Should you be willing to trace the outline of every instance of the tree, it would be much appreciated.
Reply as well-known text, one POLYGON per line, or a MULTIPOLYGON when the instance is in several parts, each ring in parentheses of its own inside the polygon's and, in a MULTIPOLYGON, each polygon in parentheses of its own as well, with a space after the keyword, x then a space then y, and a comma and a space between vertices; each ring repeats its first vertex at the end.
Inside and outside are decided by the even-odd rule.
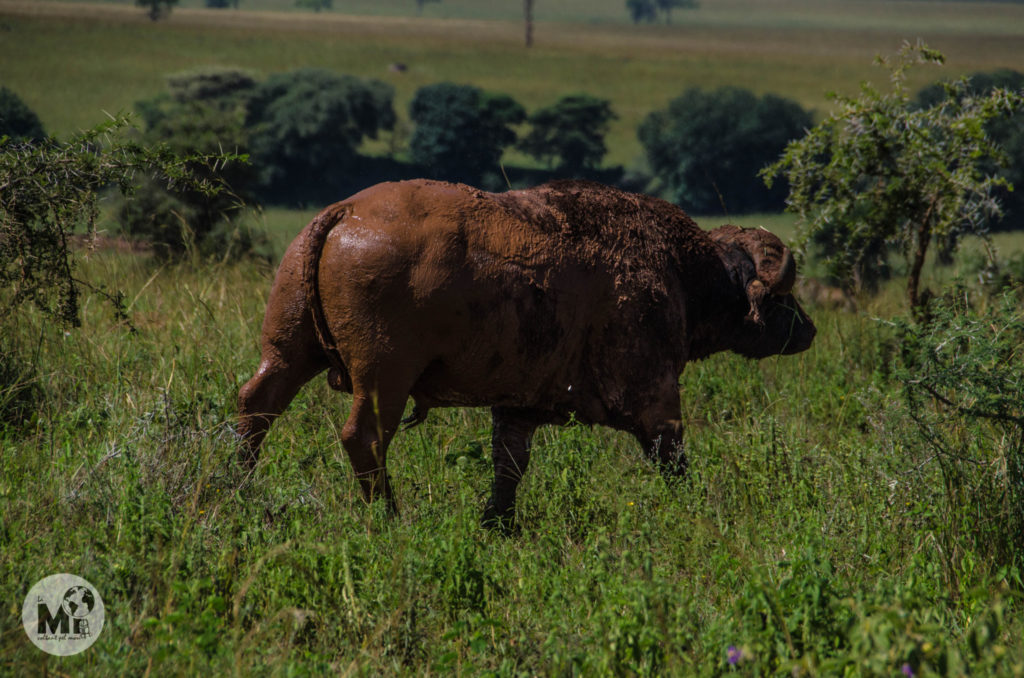
MULTIPOLYGON (((985 165, 985 171, 995 173, 1021 190, 1010 191, 1003 187, 994 189, 1003 209, 1003 218, 993 225, 993 230, 1009 230, 1024 229, 1024 116, 1000 116, 989 121, 985 128, 990 138, 1002 149, 1008 161, 1004 167, 991 164, 985 165)), ((982 96, 1000 88, 1019 92, 1024 90, 1024 73, 1008 69, 999 69, 991 72, 977 72, 968 77, 964 94, 968 96, 982 96)), ((935 105, 947 96, 945 87, 940 82, 920 90, 914 105, 922 108, 935 105)))
MULTIPOLYGON (((256 81, 251 74, 237 69, 216 68, 175 74, 168 77, 168 92, 150 100, 136 104, 145 123, 144 143, 161 144, 180 156, 208 156, 229 149, 237 155, 248 155, 249 136, 244 126, 246 105, 256 88, 256 81)), ((252 200, 257 178, 255 169, 247 163, 232 163, 217 169, 217 175, 225 188, 215 197, 188 186, 169 186, 146 175, 140 177, 131 200, 125 200, 119 209, 118 218, 124 230, 132 236, 142 237, 157 246, 160 254, 177 254, 183 252, 191 241, 203 250, 212 251, 224 248, 223 240, 240 204, 252 200)), ((191 168, 195 175, 210 178, 211 169, 200 165, 191 168)), ((245 241, 244 246, 248 249, 253 244, 245 241)))
POLYGON ((697 8, 698 4, 697 0, 655 0, 658 9, 664 14, 666 24, 671 24, 671 13, 673 9, 690 9, 697 8))
MULTIPOLYGON (((221 189, 214 172, 202 178, 193 172, 197 166, 212 168, 239 158, 229 155, 180 157, 165 146, 145 147, 125 137, 124 132, 130 127, 127 118, 119 117, 64 142, 48 139, 35 142, 16 142, 10 139, 0 139, 0 291, 0 317, 12 317, 12 310, 24 304, 33 304, 48 316, 64 325, 77 326, 80 322, 78 299, 81 287, 91 285, 75 276, 75 257, 69 245, 69 237, 77 228, 93 234, 99 211, 100 191, 112 186, 130 195, 133 189, 133 177, 138 174, 154 175, 173 185, 186 185, 214 197, 221 189)), ((106 293, 117 305, 120 311, 120 296, 116 293, 106 293)))
POLYGON ((0 137, 7 136, 14 140, 24 140, 37 141, 45 138, 45 131, 39 118, 14 92, 6 87, 0 87, 0 137))
POLYGON ((392 103, 394 93, 392 87, 380 81, 338 74, 322 69, 301 69, 271 76, 256 88, 249 102, 246 124, 250 131, 251 147, 255 163, 262 173, 262 182, 269 197, 291 203, 320 202, 326 196, 333 196, 339 185, 357 164, 356 150, 365 138, 375 139, 379 131, 392 129, 397 121, 392 103))
POLYGON ((851 287, 870 265, 868 254, 883 245, 897 247, 908 260, 907 301, 914 310, 923 304, 919 290, 921 273, 931 240, 956 243, 964 233, 983 233, 1000 210, 992 191, 1006 181, 983 171, 983 162, 1001 155, 983 130, 989 121, 1023 107, 1023 95, 995 89, 983 97, 967 96, 965 80, 946 85, 946 97, 923 109, 913 106, 905 86, 907 69, 919 63, 943 64, 943 55, 920 43, 914 47, 906 43, 894 60, 878 59, 891 72, 892 90, 885 94, 864 83, 858 99, 833 95, 838 110, 788 147, 780 160, 763 172, 766 182, 781 174, 791 185, 787 207, 798 214, 806 230, 804 241, 823 243, 831 274, 851 287))
POLYGON ((428 3, 436 2, 440 2, 440 0, 416 0, 417 16, 422 15, 423 10, 424 6, 428 3))
POLYGON ((333 0, 295 0, 295 6, 302 8, 314 10, 316 12, 326 9, 331 9, 333 5, 333 0))
POLYGON ((520 150, 550 165, 558 158, 560 172, 567 174, 577 174, 586 169, 592 169, 598 166, 607 151, 604 140, 610 121, 616 119, 608 100, 595 98, 584 94, 564 96, 553 105, 534 112, 527 120, 531 126, 530 133, 519 142, 520 150))
POLYGON ((410 153, 414 162, 423 166, 425 171, 436 178, 479 183, 487 173, 497 174, 504 149, 516 141, 516 133, 509 127, 525 120, 525 110, 509 96, 500 94, 489 94, 474 86, 439 83, 419 88, 410 105, 410 115, 415 125, 410 144, 410 153))
POLYGON ((795 102, 772 95, 757 97, 747 90, 726 87, 711 91, 692 88, 670 102, 667 109, 653 112, 641 123, 638 133, 650 166, 672 200, 697 214, 782 209, 785 195, 784 186, 769 191, 758 178, 758 173, 764 166, 777 158, 788 142, 801 136, 811 123, 811 116, 795 102))
POLYGON ((654 0, 626 0, 626 7, 633 22, 638 24, 642 21, 649 22, 654 22, 657 17, 657 6, 654 0))
POLYGON ((136 0, 136 5, 147 9, 147 14, 151 20, 156 21, 170 14, 172 7, 178 4, 178 0, 136 0))
POLYGON ((660 13, 664 15, 666 24, 671 24, 671 13, 673 9, 691 9, 699 6, 698 0, 626 0, 626 7, 634 23, 640 23, 641 21, 654 22, 660 13))

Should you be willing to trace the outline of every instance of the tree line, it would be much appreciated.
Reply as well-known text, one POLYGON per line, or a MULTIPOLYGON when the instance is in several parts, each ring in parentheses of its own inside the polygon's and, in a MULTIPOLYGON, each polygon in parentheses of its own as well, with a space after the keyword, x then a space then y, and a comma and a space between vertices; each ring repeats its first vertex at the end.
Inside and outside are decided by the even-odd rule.
MULTIPOLYGON (((625 0, 624 8, 634 23, 651 22, 663 18, 666 24, 671 24, 673 9, 693 9, 699 6, 698 0, 625 0)), ((151 19, 156 21, 167 16, 180 0, 135 0, 137 6, 143 8, 151 19)), ((295 7, 316 11, 333 9, 333 0, 294 0, 295 7)), ((238 9, 240 0, 204 0, 205 7, 215 9, 233 8, 238 9)), ((523 0, 524 14, 528 27, 532 21, 533 0, 523 0)), ((438 3, 442 0, 413 0, 417 17, 422 15, 425 4, 438 3)), ((527 46, 530 42, 528 37, 527 46)))
MULTIPOLYGON (((295 206, 326 204, 379 181, 422 176, 469 183, 493 190, 538 183, 551 178, 588 178, 660 195, 696 214, 735 214, 785 209, 794 172, 780 172, 768 185, 758 173, 813 127, 812 114, 793 101, 770 94, 759 96, 742 88, 689 89, 643 119, 636 132, 644 150, 643 167, 607 167, 605 136, 616 115, 609 101, 583 93, 567 95, 530 113, 510 96, 469 85, 442 82, 421 87, 409 102, 407 126, 395 113, 393 88, 384 82, 318 69, 303 69, 261 77, 240 69, 218 68, 170 75, 165 93, 138 103, 140 144, 162 144, 182 156, 215 154, 226 150, 249 158, 217 170, 230 189, 214 197, 182 187, 171 188, 146 177, 139 179, 131 200, 124 200, 117 214, 125 231, 173 251, 183 249, 190 239, 218 244, 231 223, 234 206, 241 202, 295 206), (507 150, 514 148, 537 161, 534 167, 505 167, 501 161, 507 150), (377 140, 374 155, 359 152, 367 140, 377 140)), ((1004 207, 1003 227, 1018 228, 1024 218, 1024 199, 1007 185, 1024 183, 1024 128, 1019 117, 1002 116, 986 122, 985 131, 1005 151, 1006 167, 988 163, 983 169, 1002 180, 990 190, 1004 207)), ((0 90, 0 135, 31 138, 45 135, 37 118, 9 89, 0 90)), ((999 88, 1024 89, 1024 74, 1007 70, 970 77, 956 96, 962 101, 999 88)), ((884 271, 885 237, 869 243, 852 272, 884 271)), ((947 95, 948 86, 937 84, 900 103, 909 109, 930 110, 947 95)), ((835 225, 819 230, 817 245, 831 258, 852 236, 835 225)), ((817 152, 800 161, 805 167, 827 155, 817 152)), ((953 244, 958 230, 943 236, 953 244)), ((210 170, 195 167, 201 177, 210 170)), ((870 149, 870 137, 860 137, 870 149)))

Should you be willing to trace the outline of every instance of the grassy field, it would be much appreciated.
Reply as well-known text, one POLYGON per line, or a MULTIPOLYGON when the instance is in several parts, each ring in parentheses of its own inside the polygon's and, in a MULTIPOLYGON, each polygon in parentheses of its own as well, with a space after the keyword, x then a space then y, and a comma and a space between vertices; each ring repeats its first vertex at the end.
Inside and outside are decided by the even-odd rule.
MULTIPOLYGON (((392 520, 364 504, 338 437, 351 403, 317 377, 273 427, 255 474, 235 462, 235 398, 257 365, 259 331, 274 264, 243 260, 166 262, 145 253, 80 250, 76 277, 125 294, 128 321, 118 320, 103 294, 84 288, 82 328, 63 329, 28 309, 0 322, 0 676, 613 675, 1024 676, 1021 555, 995 547, 1020 509, 1010 504, 1013 440, 989 426, 949 427, 956 454, 940 455, 919 429, 894 370, 902 355, 892 320, 905 314, 899 278, 850 313, 826 297, 804 301, 820 332, 809 352, 754 362, 724 353, 688 366, 680 382, 691 472, 686 480, 663 479, 627 435, 579 426, 541 429, 518 502, 521 534, 507 539, 478 526, 490 482, 489 415, 484 410, 434 410, 425 424, 395 437, 388 460, 402 512, 392 520), (21 628, 20 607, 32 583, 55 572, 73 572, 94 583, 106 604, 107 624, 93 648, 72 658, 49 657, 32 646, 21 628)), ((621 118, 610 137, 612 162, 631 163, 639 151, 633 131, 637 120, 687 86, 730 84, 779 93, 820 108, 825 89, 855 90, 877 52, 892 53, 903 38, 924 37, 951 59, 946 74, 1020 64, 1024 7, 1014 4, 787 0, 706 0, 671 26, 631 26, 616 0, 538 1, 538 45, 525 52, 515 3, 443 0, 413 19, 410 1, 336 0, 336 11, 317 16, 296 12, 282 0, 242 0, 243 11, 208 11, 187 0, 166 21, 151 24, 130 2, 60 3, 0 0, 0 81, 25 98, 53 133, 66 134, 162 90, 164 74, 210 64, 245 66, 266 73, 314 64, 394 83, 400 108, 420 85, 450 78, 510 93, 529 107, 546 104, 572 88, 611 98, 621 118), (405 75, 387 72, 394 60, 410 64, 405 75)), ((926 269, 933 288, 960 277, 980 307, 995 303, 977 283, 979 244, 971 240, 953 267, 926 269)), ((252 215, 279 253, 314 212, 268 208, 252 215)), ((796 237, 788 215, 747 215, 735 221, 796 237)), ((1006 233, 995 238, 1005 258, 1024 250, 1024 236, 1006 233)))
MULTIPOLYGON (((67 333, 29 312, 2 332, 5 360, 24 371, 4 384, 4 398, 19 392, 33 405, 24 424, 0 426, 0 597, 8 602, 0 616, 0 675, 104 675, 382 675, 755 675, 898 675, 905 663, 919 675, 1020 675, 1024 670, 1018 562, 993 557, 977 534, 993 518, 959 511, 937 462, 914 432, 889 365, 894 359, 890 326, 876 319, 900 313, 899 280, 855 314, 809 304, 820 335, 807 353, 753 362, 723 354, 688 367, 681 384, 691 474, 685 482, 667 482, 643 459, 631 438, 604 429, 542 428, 520 496, 521 535, 506 539, 477 526, 490 477, 486 411, 436 410, 424 425, 397 437, 388 456, 402 513, 394 520, 363 504, 337 436, 350 404, 319 379, 308 385, 272 431, 256 474, 248 475, 234 462, 234 395, 256 366, 258 329, 272 272, 268 265, 158 262, 144 255, 84 251, 78 276, 125 290, 131 325, 117 322, 102 296, 86 294, 84 327, 67 333), (26 641, 18 616, 24 592, 44 574, 76 572, 97 586, 107 606, 107 625, 95 646, 81 655, 60 659, 43 655, 26 641)), ((999 441, 974 451, 985 462, 978 475, 1000 468, 999 441)), ((270 229, 284 228, 295 214, 267 212, 270 229)))
MULTIPOLYGON (((300 12, 175 10, 167 20, 153 23, 131 4, 52 3, 41 0, 0 0, 0 82, 16 91, 40 115, 50 132, 61 134, 95 125, 109 111, 131 110, 135 102, 163 91, 166 74, 208 65, 239 66, 265 74, 309 65, 385 80, 396 88, 396 107, 402 117, 416 88, 446 79, 509 93, 531 110, 554 102, 569 91, 582 91, 611 100, 618 117, 608 136, 608 164, 634 164, 641 152, 634 130, 645 115, 690 86, 712 87, 733 85, 789 97, 812 109, 823 109, 828 89, 854 93, 860 81, 885 77, 871 65, 875 55, 895 53, 902 41, 923 38, 948 56, 947 68, 919 70, 919 83, 977 70, 1020 66, 1020 45, 1024 35, 1024 6, 1006 3, 837 2, 708 0, 697 11, 681 13, 675 25, 637 26, 622 21, 616 2, 593 3, 594 22, 587 21, 589 3, 567 3, 559 20, 538 23, 536 45, 528 51, 522 45, 522 26, 505 10, 492 15, 479 8, 518 3, 474 3, 449 0, 428 7, 427 14, 444 11, 456 17, 360 16, 331 12, 317 15, 300 12), (408 71, 397 75, 387 69, 394 61, 408 64, 408 71)), ((381 3, 379 12, 386 15, 405 5, 381 3)), ((367 7, 353 2, 352 12, 367 7)))

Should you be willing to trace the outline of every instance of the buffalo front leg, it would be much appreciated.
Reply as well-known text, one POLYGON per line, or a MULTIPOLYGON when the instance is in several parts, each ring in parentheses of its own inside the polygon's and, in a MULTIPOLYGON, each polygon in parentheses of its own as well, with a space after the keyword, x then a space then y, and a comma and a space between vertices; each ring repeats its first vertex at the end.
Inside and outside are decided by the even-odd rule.
POLYGON ((484 527, 500 529, 505 532, 510 532, 514 526, 516 490, 529 463, 530 446, 533 434, 537 427, 537 422, 523 412, 510 408, 502 408, 494 407, 492 411, 492 456, 494 467, 494 477, 491 496, 486 505, 482 521, 484 527))
POLYGON ((683 445, 683 428, 680 416, 680 403, 677 377, 665 380, 659 397, 645 407, 634 433, 648 458, 657 465, 663 474, 673 476, 684 476, 687 469, 687 462, 683 445))
POLYGON ((636 436, 649 459, 656 464, 661 472, 668 476, 685 476, 687 469, 687 462, 682 439, 682 424, 679 419, 661 422, 657 425, 652 426, 636 436))

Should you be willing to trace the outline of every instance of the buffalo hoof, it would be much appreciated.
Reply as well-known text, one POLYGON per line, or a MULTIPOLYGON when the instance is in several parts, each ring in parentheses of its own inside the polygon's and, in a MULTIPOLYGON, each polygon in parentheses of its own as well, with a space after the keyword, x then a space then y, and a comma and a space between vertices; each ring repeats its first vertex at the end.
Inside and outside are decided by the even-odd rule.
POLYGON ((519 534, 520 530, 516 523, 514 506, 502 512, 497 511, 493 504, 488 502, 481 519, 481 526, 486 529, 494 531, 506 537, 511 537, 519 534))

